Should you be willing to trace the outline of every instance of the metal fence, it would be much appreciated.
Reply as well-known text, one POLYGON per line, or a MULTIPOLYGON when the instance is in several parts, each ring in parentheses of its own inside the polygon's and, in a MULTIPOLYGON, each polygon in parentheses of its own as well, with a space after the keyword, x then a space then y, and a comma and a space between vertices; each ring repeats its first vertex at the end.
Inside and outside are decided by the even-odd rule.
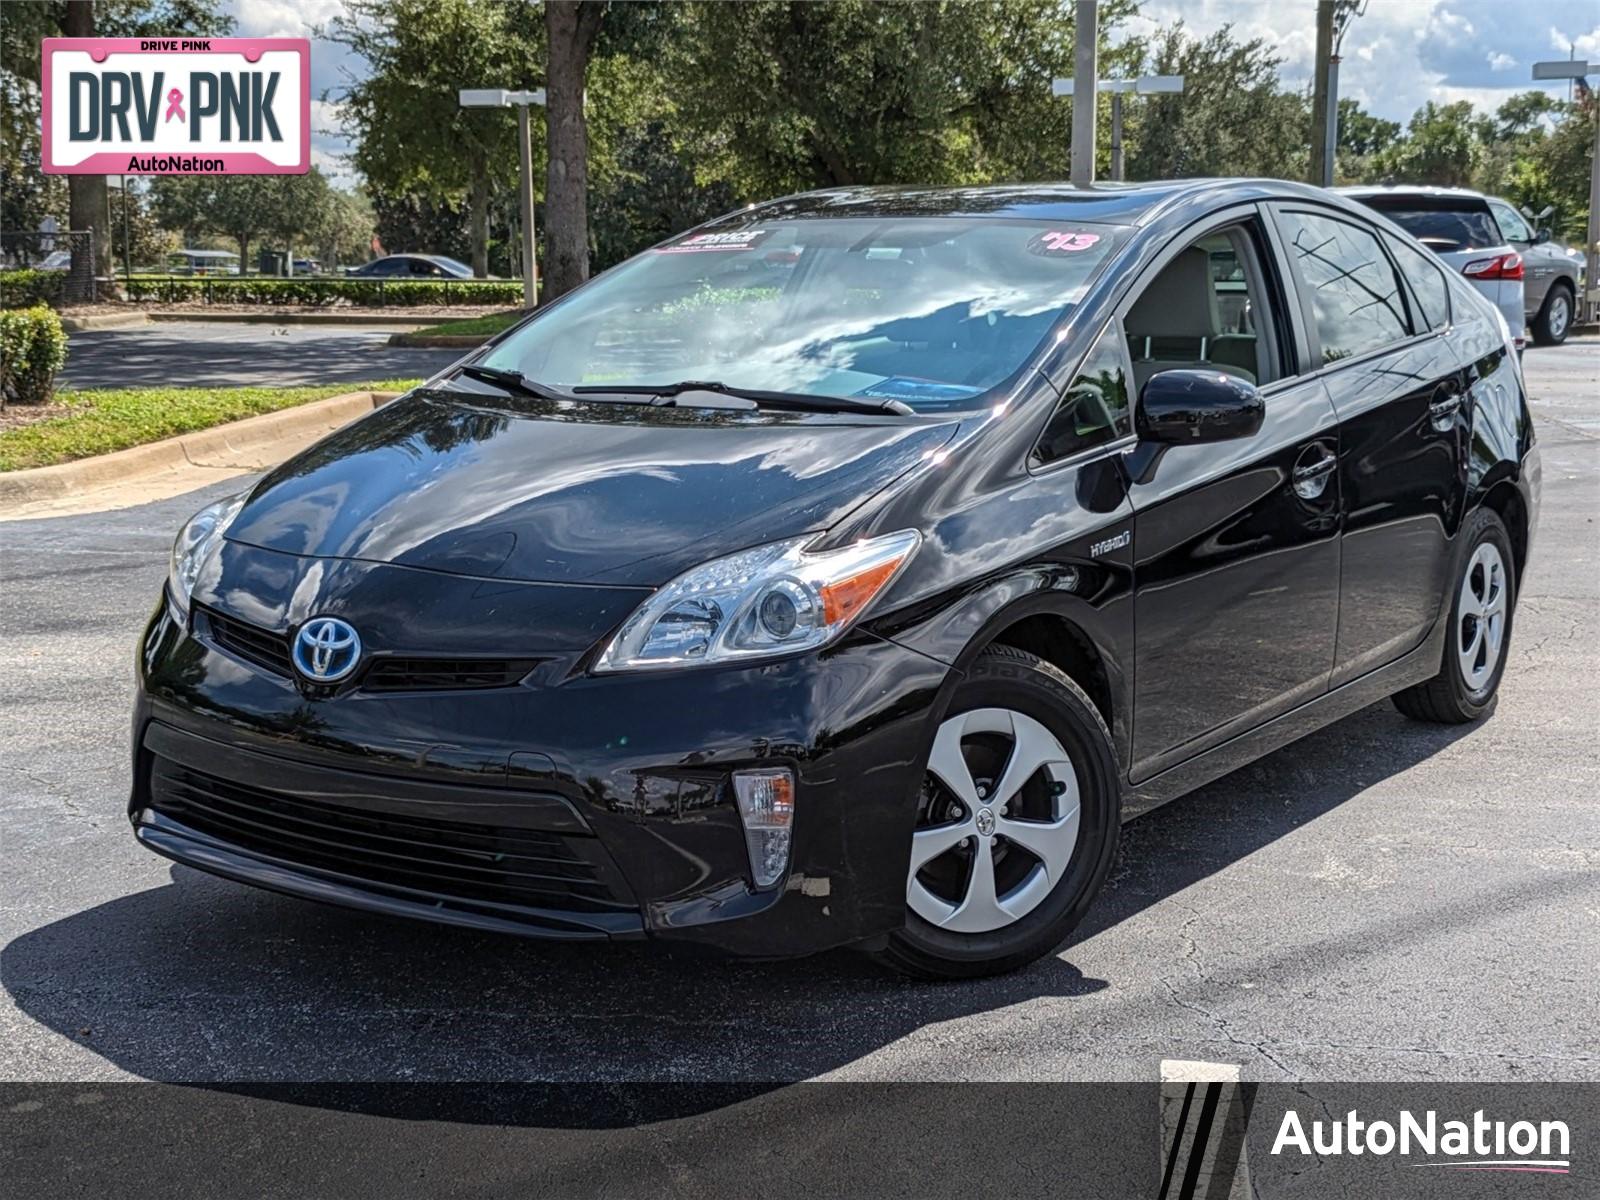
POLYGON ((0 231, 0 267, 7 269, 28 268, 62 272, 60 299, 64 303, 92 303, 96 298, 96 280, 94 270, 94 236, 92 231, 0 231))

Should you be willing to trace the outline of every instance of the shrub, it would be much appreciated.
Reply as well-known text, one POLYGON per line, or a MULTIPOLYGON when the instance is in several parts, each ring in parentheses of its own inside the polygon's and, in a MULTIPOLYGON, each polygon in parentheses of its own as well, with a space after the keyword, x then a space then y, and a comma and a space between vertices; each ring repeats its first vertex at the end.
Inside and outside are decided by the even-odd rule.
POLYGON ((55 305, 59 303, 66 272, 60 271, 47 271, 25 268, 12 270, 0 271, 0 307, 13 308, 22 308, 40 304, 55 305))
POLYGON ((31 308, 0 311, 0 401, 24 404, 47 404, 53 397, 55 375, 66 361, 67 338, 57 314, 46 305, 40 304, 31 308))
POLYGON ((360 278, 231 276, 204 278, 173 277, 133 278, 126 285, 130 302, 179 303, 207 302, 276 305, 331 306, 342 302, 366 306, 402 306, 456 304, 511 304, 521 302, 520 281, 418 280, 386 281, 360 278))

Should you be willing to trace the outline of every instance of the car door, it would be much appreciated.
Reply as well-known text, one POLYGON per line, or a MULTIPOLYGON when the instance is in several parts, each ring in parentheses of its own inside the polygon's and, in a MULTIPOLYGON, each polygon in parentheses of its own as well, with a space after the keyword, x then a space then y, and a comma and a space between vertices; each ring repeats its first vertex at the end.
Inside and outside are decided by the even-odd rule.
POLYGON ((1331 685, 1336 687, 1400 657, 1422 641, 1438 617, 1449 573, 1453 539, 1464 501, 1468 411, 1463 402, 1468 381, 1450 330, 1449 289, 1433 259, 1355 215, 1308 205, 1274 204, 1273 217, 1290 256, 1314 356, 1339 418, 1340 482, 1344 505, 1337 649, 1331 685), (1414 290, 1401 282, 1410 275, 1417 279, 1414 290))
POLYGON ((1134 515, 1135 629, 1133 780, 1140 781, 1324 693, 1334 661, 1339 585, 1338 420, 1321 381, 1297 374, 1303 347, 1290 288, 1262 212, 1254 205, 1221 215, 1174 238, 1175 248, 1139 280, 1120 310, 1137 386, 1170 367, 1213 368, 1257 382, 1265 400, 1265 423, 1253 438, 1168 449, 1151 476, 1128 484, 1134 515))

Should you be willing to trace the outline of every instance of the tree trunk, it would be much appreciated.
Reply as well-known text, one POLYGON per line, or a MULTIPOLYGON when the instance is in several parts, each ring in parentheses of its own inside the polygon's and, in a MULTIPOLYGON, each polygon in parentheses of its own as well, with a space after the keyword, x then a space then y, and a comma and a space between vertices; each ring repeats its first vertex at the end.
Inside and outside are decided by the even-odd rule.
POLYGON ((249 239, 247 235, 242 235, 237 238, 240 249, 240 274, 243 275, 249 270, 248 259, 249 239))
POLYGON ((545 250, 541 273, 540 303, 551 301, 587 280, 589 274, 587 212, 587 137, 584 101, 587 65, 606 5, 602 0, 546 0, 545 13, 548 50, 546 123, 548 161, 545 222, 545 250))
POLYGON ((475 159, 472 169, 472 178, 469 199, 471 235, 471 263, 473 275, 479 279, 488 275, 488 231, 489 177, 486 159, 480 154, 475 159))
MULTIPOLYGON (((72 275, 80 279, 85 272, 98 277, 109 274, 111 258, 111 242, 107 219, 108 192, 106 178, 99 175, 71 175, 68 180, 69 200, 69 229, 87 230, 93 233, 93 260, 85 264, 84 257, 90 249, 72 238, 72 275)), ((65 37, 95 37, 94 0, 68 0, 62 28, 65 37)))

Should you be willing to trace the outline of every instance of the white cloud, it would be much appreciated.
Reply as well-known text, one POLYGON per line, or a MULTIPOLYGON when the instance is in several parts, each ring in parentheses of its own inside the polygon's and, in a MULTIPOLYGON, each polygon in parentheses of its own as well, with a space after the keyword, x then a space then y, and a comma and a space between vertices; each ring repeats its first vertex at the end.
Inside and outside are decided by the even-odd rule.
MULTIPOLYGON (((1372 0, 1364 14, 1349 23, 1342 48, 1340 91, 1380 117, 1404 122, 1424 103, 1470 99, 1480 108, 1491 111, 1513 94, 1534 88, 1527 66, 1555 47, 1562 58, 1575 43, 1577 57, 1600 61, 1600 26, 1595 23, 1595 0, 1538 0, 1541 22, 1528 22, 1526 8, 1515 0, 1372 0)), ((1189 33, 1202 37, 1229 23, 1236 39, 1261 38, 1283 59, 1279 75, 1286 89, 1309 86, 1315 53, 1315 5, 1308 0, 1149 0, 1126 28, 1129 34, 1147 36, 1181 19, 1189 33)), ((1546 89, 1565 97, 1565 84, 1546 89)))

